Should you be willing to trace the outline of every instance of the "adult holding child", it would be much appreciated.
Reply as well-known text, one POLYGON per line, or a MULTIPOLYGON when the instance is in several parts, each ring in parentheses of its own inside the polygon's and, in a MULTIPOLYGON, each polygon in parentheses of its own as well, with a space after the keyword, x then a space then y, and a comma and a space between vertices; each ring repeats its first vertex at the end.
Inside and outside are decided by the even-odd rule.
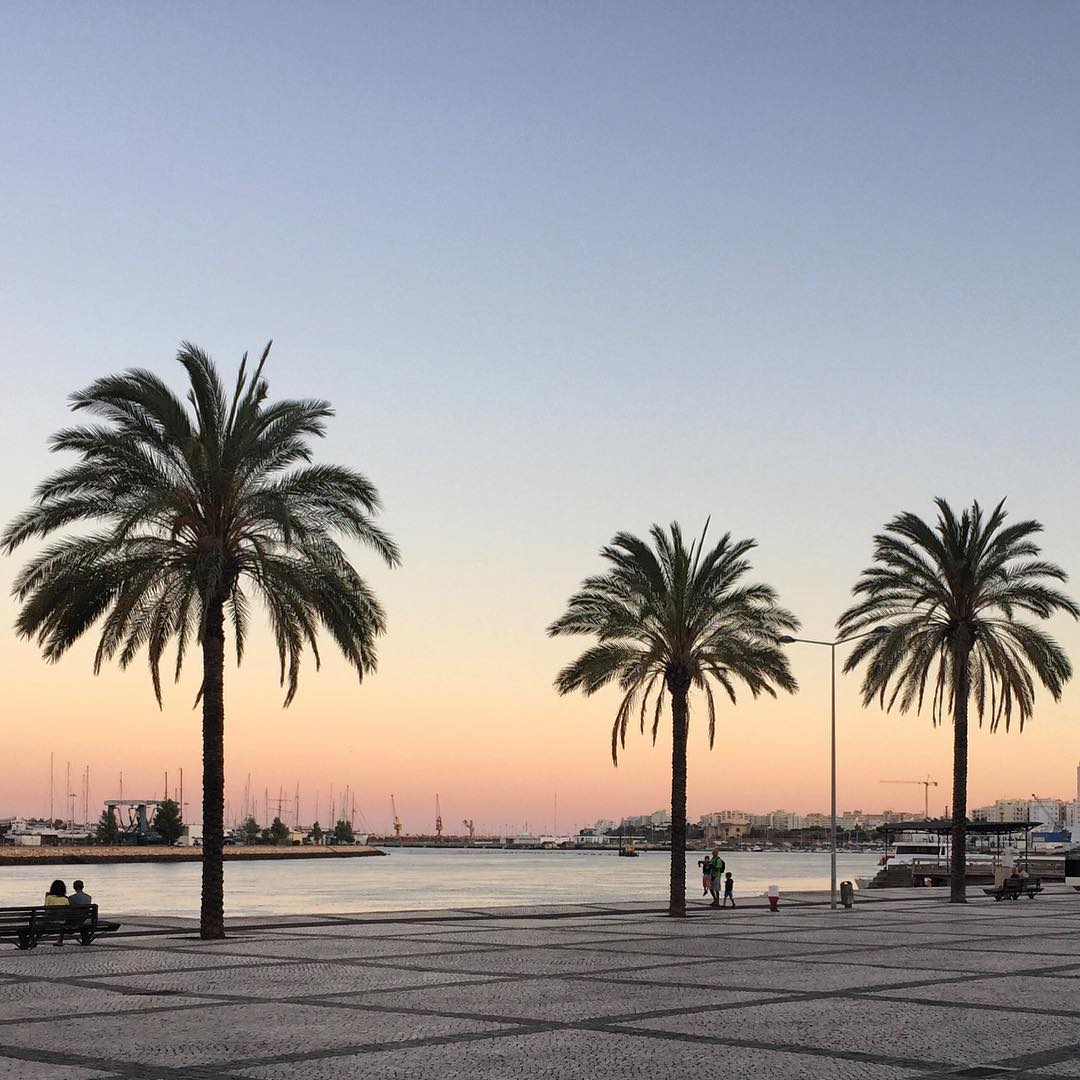
POLYGON ((712 898, 711 907, 716 908, 721 907, 720 895, 723 885, 723 877, 726 866, 718 845, 714 843, 709 861, 710 879, 710 891, 712 898))

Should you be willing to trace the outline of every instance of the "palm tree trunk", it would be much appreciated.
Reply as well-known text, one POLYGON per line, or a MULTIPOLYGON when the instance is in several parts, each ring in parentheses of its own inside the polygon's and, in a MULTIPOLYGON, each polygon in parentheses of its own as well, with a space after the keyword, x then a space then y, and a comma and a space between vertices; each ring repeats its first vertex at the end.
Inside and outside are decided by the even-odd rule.
POLYGON ((671 693, 673 730, 672 755, 671 844, 669 917, 686 917, 686 804, 688 704, 689 678, 669 677, 668 684, 671 693))
POLYGON ((954 654, 955 692, 953 708, 954 735, 950 891, 950 903, 966 903, 966 851, 968 744, 968 710, 970 686, 970 662, 971 642, 958 640, 954 654))
POLYGON ((203 804, 202 883, 200 935, 204 939, 224 939, 223 893, 224 719, 223 676, 224 666, 224 605, 220 598, 214 597, 208 606, 203 647, 203 804))

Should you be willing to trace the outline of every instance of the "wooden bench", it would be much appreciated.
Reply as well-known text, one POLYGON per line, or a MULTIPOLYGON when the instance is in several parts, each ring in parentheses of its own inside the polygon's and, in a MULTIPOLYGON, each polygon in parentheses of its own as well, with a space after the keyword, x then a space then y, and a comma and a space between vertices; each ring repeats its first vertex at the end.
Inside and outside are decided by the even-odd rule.
POLYGON ((993 896, 996 901, 1008 898, 1014 900, 1025 894, 1031 900, 1038 893, 1043 892, 1040 879, 1006 878, 1000 886, 983 888, 984 893, 989 896, 993 896))
POLYGON ((120 927, 119 923, 99 921, 97 904, 84 905, 26 906, 0 908, 0 940, 11 938, 18 949, 33 949, 45 937, 73 937, 82 945, 89 945, 99 934, 115 932, 120 927))

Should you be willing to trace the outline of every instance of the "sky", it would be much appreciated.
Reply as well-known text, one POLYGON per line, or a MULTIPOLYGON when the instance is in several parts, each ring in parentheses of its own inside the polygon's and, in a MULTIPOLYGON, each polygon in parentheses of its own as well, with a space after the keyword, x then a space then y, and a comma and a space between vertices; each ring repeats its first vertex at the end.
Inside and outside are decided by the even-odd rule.
MULTIPOLYGON (((899 510, 932 514, 932 499, 997 501, 1044 524, 1044 554, 1080 575, 1077 424, 1080 268, 1078 7, 1068 4, 413 3, 239 3, 6 5, 0 9, 0 284, 0 354, 6 394, 0 516, 9 521, 52 467, 46 438, 68 420, 65 396, 104 373, 143 365, 182 385, 175 354, 182 339, 201 344, 226 372, 272 337, 271 395, 330 398, 337 412, 317 459, 359 467, 378 485, 404 564, 390 572, 359 550, 355 559, 390 613, 377 675, 359 685, 338 657, 305 667, 297 700, 285 711, 269 640, 255 636, 241 668, 226 670, 226 779, 233 818, 250 775, 261 820, 265 795, 299 798, 306 821, 349 785, 366 824, 385 830, 394 792, 406 831, 432 829, 437 793, 448 827, 560 829, 669 805, 670 741, 632 736, 617 770, 607 748, 617 691, 559 699, 551 680, 579 645, 543 634, 614 533, 672 521, 758 539, 753 575, 774 585, 811 637, 827 637, 870 553, 872 534, 899 510)), ((200 736, 193 669, 157 708, 144 664, 91 676, 91 643, 51 667, 11 630, 16 608, 6 592, 28 549, 0 561, 0 665, 5 681, 0 814, 48 810, 50 750, 55 758, 54 809, 61 814, 65 772, 89 767, 92 804, 117 794, 155 796, 185 768, 185 799, 197 819, 200 736)), ((698 711, 690 735, 689 811, 828 807, 828 651, 791 645, 798 697, 725 706, 712 752, 698 711)), ((932 776, 931 810, 949 803, 951 729, 860 705, 856 678, 841 678, 838 699, 840 808, 922 810, 922 787, 880 783, 932 776)), ((972 738, 970 798, 1075 794, 1080 681, 1055 705, 1044 693, 1026 730, 972 738)), ((1080 657, 1080 627, 1055 619, 1050 630, 1080 657)))

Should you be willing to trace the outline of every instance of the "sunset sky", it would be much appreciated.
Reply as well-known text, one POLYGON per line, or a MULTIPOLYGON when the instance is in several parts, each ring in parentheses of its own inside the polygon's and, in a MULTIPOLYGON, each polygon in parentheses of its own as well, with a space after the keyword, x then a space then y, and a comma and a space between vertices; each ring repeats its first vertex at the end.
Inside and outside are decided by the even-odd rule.
MULTIPOLYGON (((271 395, 328 397, 338 411, 317 457, 358 467, 377 483, 405 562, 394 572, 355 552, 390 615, 377 675, 360 686, 328 645, 321 673, 308 663, 295 704, 283 712, 270 640, 253 639, 242 669, 226 670, 227 788, 234 817, 249 772, 256 792, 300 789, 305 820, 348 783, 372 828, 388 827, 392 791, 407 831, 431 829, 437 791, 447 824, 551 828, 557 794, 560 829, 669 804, 669 728, 655 749, 635 733, 617 770, 607 751, 617 692, 559 700, 551 679, 578 646, 543 634, 614 532, 672 520, 758 538, 754 576, 772 583, 812 637, 828 637, 881 525, 901 509, 932 514, 932 497, 996 502, 1044 522, 1044 553, 1080 578, 1080 394, 1079 9, 1076 5, 918 4, 237 4, 57 4, 1 10, 0 338, 6 400, 0 516, 9 521, 57 460, 47 453, 47 436, 68 421, 65 396, 103 373, 143 365, 182 385, 174 353, 183 338, 205 346, 226 372, 272 337, 271 395)), ((196 819, 200 735, 194 666, 158 711, 144 664, 92 677, 89 642, 53 667, 14 635, 9 583, 30 548, 0 562, 0 668, 5 674, 0 814, 45 812, 52 749, 60 814, 65 765, 90 768, 93 802, 118 793, 156 795, 181 766, 196 819)), ((798 697, 725 707, 711 754, 700 719, 691 729, 689 811, 828 808, 828 652, 791 645, 798 697)), ((949 803, 951 729, 859 706, 855 678, 841 681, 840 808, 922 810, 922 788, 882 786, 881 779, 938 778, 932 810, 949 803)), ((972 738, 970 803, 1033 793, 1073 797, 1080 750, 1080 679, 1056 706, 1044 695, 1027 730, 972 738)), ((1080 660, 1080 627, 1064 619, 1050 628, 1080 660)))

